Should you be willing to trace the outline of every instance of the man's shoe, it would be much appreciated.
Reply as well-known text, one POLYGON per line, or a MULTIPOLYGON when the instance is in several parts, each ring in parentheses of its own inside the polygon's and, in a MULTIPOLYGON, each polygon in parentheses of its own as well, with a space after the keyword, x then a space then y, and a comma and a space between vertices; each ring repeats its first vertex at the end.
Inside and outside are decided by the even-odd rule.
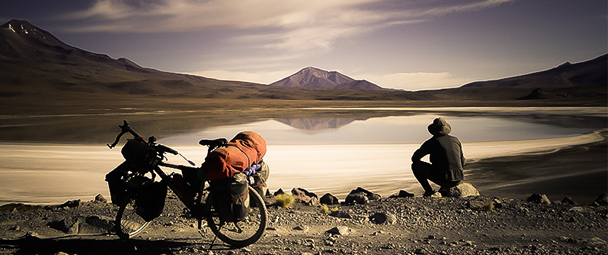
POLYGON ((430 190, 432 191, 426 191, 423 195, 423 197, 430 197, 436 193, 437 192, 430 190))

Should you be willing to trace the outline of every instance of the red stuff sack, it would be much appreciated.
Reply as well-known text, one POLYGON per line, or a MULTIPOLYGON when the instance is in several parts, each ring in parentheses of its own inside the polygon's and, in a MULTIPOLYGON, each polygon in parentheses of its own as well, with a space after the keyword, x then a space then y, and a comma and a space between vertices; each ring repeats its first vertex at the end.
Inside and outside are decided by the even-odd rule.
POLYGON ((203 173, 207 175, 211 181, 231 177, 238 173, 240 173, 253 164, 261 162, 267 148, 265 140, 258 133, 251 131, 245 131, 238 134, 229 142, 224 146, 216 149, 207 155, 204 162, 201 167, 203 173))

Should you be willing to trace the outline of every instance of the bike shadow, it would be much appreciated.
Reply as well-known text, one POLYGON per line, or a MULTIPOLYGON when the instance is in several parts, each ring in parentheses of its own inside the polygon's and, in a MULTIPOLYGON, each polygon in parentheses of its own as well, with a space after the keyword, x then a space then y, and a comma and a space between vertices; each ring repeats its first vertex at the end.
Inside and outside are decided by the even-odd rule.
POLYGON ((212 245, 211 240, 206 240, 198 238, 184 239, 158 240, 149 240, 133 239, 125 240, 99 235, 101 236, 75 236, 56 238, 40 238, 33 236, 26 236, 21 238, 8 240, 4 239, 0 239, 0 254, 14 254, 18 255, 23 254, 57 254, 61 252, 69 254, 152 254, 201 253, 210 250, 228 250, 232 248, 222 243, 215 243, 212 245))

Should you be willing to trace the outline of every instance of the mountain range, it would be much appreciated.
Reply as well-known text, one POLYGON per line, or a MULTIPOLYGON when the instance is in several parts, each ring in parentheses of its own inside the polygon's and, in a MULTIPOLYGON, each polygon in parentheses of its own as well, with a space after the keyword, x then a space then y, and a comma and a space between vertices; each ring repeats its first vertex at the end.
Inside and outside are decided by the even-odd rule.
POLYGON ((292 75, 268 85, 246 82, 213 79, 204 77, 166 72, 143 67, 125 58, 114 59, 104 54, 94 53, 68 45, 50 33, 23 20, 12 20, 0 27, 0 114, 30 107, 40 110, 77 105, 88 107, 95 104, 105 108, 109 100, 126 107, 125 100, 130 100, 129 105, 141 105, 142 100, 162 99, 175 104, 177 98, 197 101, 201 99, 235 100, 239 102, 252 99, 275 100, 351 101, 435 102, 462 102, 469 100, 478 102, 507 101, 522 99, 596 100, 599 104, 606 104, 607 68, 606 55, 584 62, 572 64, 566 63, 549 70, 503 79, 470 83, 458 88, 412 92, 400 90, 386 89, 365 80, 357 80, 335 71, 326 71, 312 67, 306 67, 292 75))

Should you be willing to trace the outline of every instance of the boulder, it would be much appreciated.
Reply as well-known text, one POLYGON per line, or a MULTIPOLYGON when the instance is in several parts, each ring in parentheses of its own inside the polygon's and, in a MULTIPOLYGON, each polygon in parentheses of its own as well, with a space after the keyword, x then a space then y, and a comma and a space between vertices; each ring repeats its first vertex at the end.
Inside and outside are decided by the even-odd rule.
POLYGON ((381 198, 381 194, 376 194, 369 191, 360 187, 358 187, 358 188, 351 191, 347 196, 345 200, 346 205, 347 204, 365 204, 369 202, 371 200, 377 200, 381 198))
POLYGON ((440 189, 440 192, 443 197, 463 197, 480 196, 479 192, 474 186, 469 183, 461 182, 461 183, 454 187, 452 187, 448 189, 440 189))
POLYGON ((321 204, 325 204, 330 205, 339 204, 339 199, 338 201, 337 197, 336 197, 329 193, 327 193, 320 198, 320 202, 321 204))
POLYGON ((345 204, 349 205, 354 204, 367 204, 369 201, 368 197, 363 193, 349 193, 345 199, 345 204))
POLYGON ((551 202, 545 194, 533 194, 525 201, 532 202, 543 204, 551 204, 551 202))
POLYGON ((314 206, 318 206, 320 205, 318 196, 314 193, 308 191, 302 188, 293 188, 291 192, 295 199, 300 202, 304 204, 314 206))

